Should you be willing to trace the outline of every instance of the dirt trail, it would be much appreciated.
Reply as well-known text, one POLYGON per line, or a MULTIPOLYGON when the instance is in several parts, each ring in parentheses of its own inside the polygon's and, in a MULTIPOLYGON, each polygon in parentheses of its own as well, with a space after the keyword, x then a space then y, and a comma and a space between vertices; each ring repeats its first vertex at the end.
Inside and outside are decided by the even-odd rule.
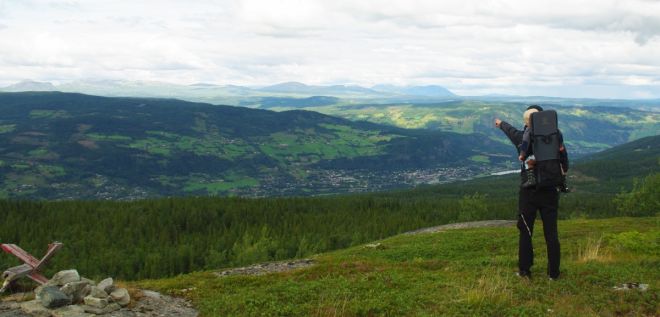
POLYGON ((506 227, 515 225, 516 221, 512 220, 487 220, 483 221, 477 221, 471 222, 455 223, 437 226, 425 228, 420 229, 404 233, 405 234, 410 234, 431 233, 457 229, 477 228, 486 227, 506 227))

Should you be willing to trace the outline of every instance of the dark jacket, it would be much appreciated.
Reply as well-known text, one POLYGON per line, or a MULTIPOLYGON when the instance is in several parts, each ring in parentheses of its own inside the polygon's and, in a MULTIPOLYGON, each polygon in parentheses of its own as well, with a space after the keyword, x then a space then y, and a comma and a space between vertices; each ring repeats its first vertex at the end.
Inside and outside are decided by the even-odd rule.
MULTIPOLYGON (((500 125, 500 129, 504 132, 517 149, 518 153, 520 153, 520 146, 522 142, 523 138, 523 131, 517 129, 510 125, 509 123, 502 121, 500 125)), ((563 136, 560 130, 559 132, 560 148, 560 163, 564 172, 567 172, 569 168, 569 163, 567 151, 565 146, 563 143, 563 136)), ((533 151, 531 147, 529 147, 527 155, 532 155, 533 151)))

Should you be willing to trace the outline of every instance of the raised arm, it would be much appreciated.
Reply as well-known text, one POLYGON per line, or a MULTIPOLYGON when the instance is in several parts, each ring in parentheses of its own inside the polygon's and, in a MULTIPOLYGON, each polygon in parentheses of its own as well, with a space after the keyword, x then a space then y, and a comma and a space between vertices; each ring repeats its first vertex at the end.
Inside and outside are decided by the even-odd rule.
POLYGON ((517 149, 518 150, 519 150, 518 145, 520 145, 522 141, 523 137, 523 131, 521 131, 515 128, 506 122, 498 119, 496 119, 495 122, 496 127, 500 128, 510 140, 517 149))

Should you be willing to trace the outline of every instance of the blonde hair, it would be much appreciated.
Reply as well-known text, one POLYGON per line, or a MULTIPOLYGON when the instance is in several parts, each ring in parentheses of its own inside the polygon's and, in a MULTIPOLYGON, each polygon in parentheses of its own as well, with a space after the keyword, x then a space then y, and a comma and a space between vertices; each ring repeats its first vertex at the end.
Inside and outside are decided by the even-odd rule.
POLYGON ((533 109, 529 109, 524 112, 523 117, 525 125, 529 126, 527 127, 531 126, 530 122, 531 114, 535 112, 539 112, 537 111, 539 110, 531 108, 533 109))

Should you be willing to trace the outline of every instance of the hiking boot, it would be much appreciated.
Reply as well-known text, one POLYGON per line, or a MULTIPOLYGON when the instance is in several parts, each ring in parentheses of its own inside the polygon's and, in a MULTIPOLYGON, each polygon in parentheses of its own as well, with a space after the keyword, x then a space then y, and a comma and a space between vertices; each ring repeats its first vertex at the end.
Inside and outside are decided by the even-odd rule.
POLYGON ((523 270, 516 272, 516 274, 517 277, 531 279, 531 273, 530 271, 525 271, 523 270))

